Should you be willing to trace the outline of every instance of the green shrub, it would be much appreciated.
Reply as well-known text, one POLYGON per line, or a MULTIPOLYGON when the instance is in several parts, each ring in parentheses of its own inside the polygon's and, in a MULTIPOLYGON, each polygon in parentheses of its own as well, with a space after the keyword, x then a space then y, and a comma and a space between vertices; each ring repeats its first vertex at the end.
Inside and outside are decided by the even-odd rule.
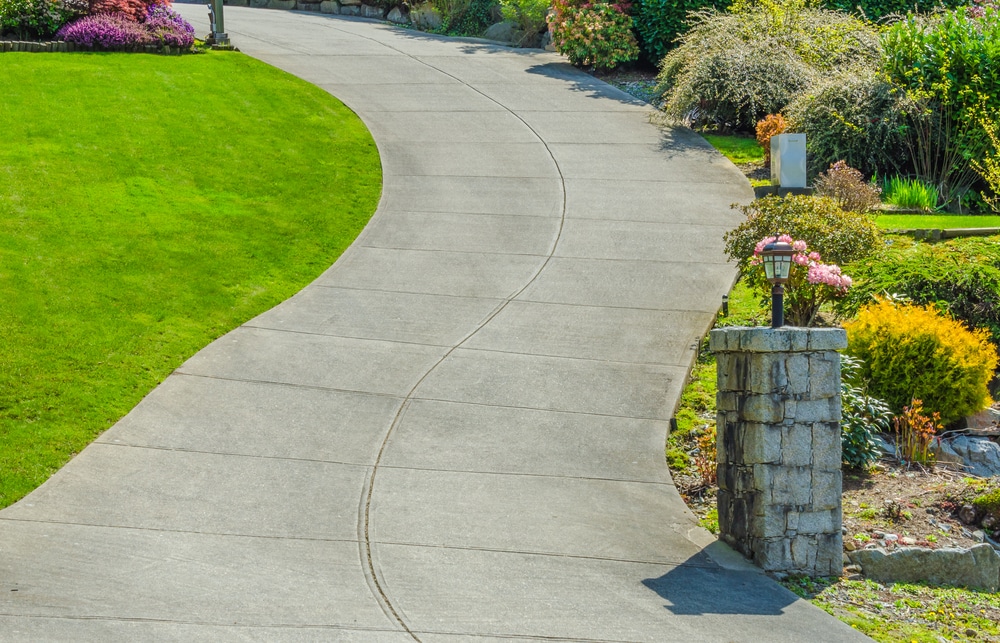
POLYGON ((549 8, 549 0, 499 0, 501 12, 504 19, 515 23, 524 34, 524 42, 528 41, 546 29, 546 18, 549 8))
POLYGON ((860 380, 861 362, 845 354, 841 360, 842 379, 841 384, 842 416, 841 424, 842 458, 845 465, 856 468, 868 468, 878 460, 882 452, 873 438, 880 433, 887 433, 891 430, 892 414, 886 403, 867 394, 860 380))
POLYGON ((941 313, 933 306, 896 305, 886 299, 860 309, 857 319, 844 324, 848 337, 847 353, 862 360, 861 377, 868 382, 870 394, 886 401, 894 412, 899 413, 915 399, 921 400, 928 413, 939 412, 942 423, 947 424, 984 408, 991 402, 987 386, 997 366, 997 352, 983 331, 972 331, 941 313))
POLYGON ((817 77, 841 66, 874 63, 879 58, 878 39, 873 28, 859 20, 837 12, 806 8, 803 0, 783 0, 775 2, 737 2, 727 14, 712 9, 690 13, 691 29, 681 37, 679 46, 662 59, 659 78, 668 116, 697 126, 705 125, 753 132, 756 123, 769 113, 778 113, 798 94, 814 83, 817 77))
POLYGON ((827 196, 834 199, 843 210, 861 212, 870 212, 881 204, 881 189, 875 185, 866 181, 861 173, 841 160, 831 165, 827 171, 816 178, 815 183, 816 194, 820 196, 827 196))
POLYGON ((729 0, 638 0, 633 6, 635 25, 640 47, 644 57, 654 64, 658 64, 669 51, 674 48, 676 38, 687 30, 687 17, 689 12, 705 8, 712 8, 723 11, 730 5, 729 0))
POLYGON ((572 64, 579 66, 593 66, 600 69, 611 69, 623 63, 635 60, 639 54, 638 46, 632 30, 632 18, 615 5, 599 2, 592 4, 582 4, 576 0, 557 0, 548 19, 552 35, 552 41, 557 50, 567 56, 572 64))
POLYGON ((820 253, 825 261, 843 265, 873 256, 881 251, 884 246, 881 230, 869 216, 860 213, 843 211, 830 197, 796 196, 770 196, 756 200, 745 206, 735 206, 747 217, 744 222, 724 235, 725 249, 731 259, 739 262, 740 271, 745 275, 756 274, 759 270, 751 270, 751 263, 756 244, 763 238, 777 233, 807 240, 810 247, 820 253))
POLYGON ((44 39, 53 37, 60 28, 75 18, 86 15, 89 4, 84 0, 0 0, 0 35, 7 33, 22 39, 44 39))
POLYGON ((1000 243, 991 238, 962 238, 940 243, 922 243, 898 238, 881 256, 853 263, 846 267, 855 280, 851 290, 838 306, 843 314, 853 316, 864 305, 871 303, 875 297, 891 294, 902 296, 917 304, 933 304, 971 328, 985 328, 995 344, 1000 345, 1000 243))
POLYGON ((807 155, 809 176, 813 177, 838 160, 843 160, 849 165, 858 169, 867 176, 894 174, 904 170, 908 156, 903 137, 904 121, 901 111, 900 99, 891 86, 872 65, 870 68, 860 67, 835 73, 820 81, 808 91, 799 95, 787 106, 786 115, 790 122, 790 130, 806 134, 807 155))
POLYGON ((461 11, 447 17, 445 28, 447 34, 459 36, 481 36, 493 24, 498 21, 500 15, 500 7, 499 0, 471 0, 461 11))
POLYGON ((885 203, 902 208, 930 212, 936 209, 939 201, 939 195, 935 186, 923 182, 918 179, 909 179, 898 177, 891 177, 883 181, 883 198, 885 203))
POLYGON ((984 119, 983 126, 989 140, 991 149, 985 154, 982 160, 973 159, 972 166, 987 184, 993 195, 984 193, 981 196, 983 201, 992 211, 1000 213, 1000 123, 994 120, 984 119))
POLYGON ((914 170, 919 178, 936 186, 944 203, 954 204, 976 179, 971 161, 982 158, 988 147, 988 138, 982 127, 983 118, 1000 113, 1000 17, 1000 13, 987 7, 982 18, 969 17, 965 8, 926 17, 910 15, 887 29, 882 39, 884 54, 883 67, 890 81, 905 90, 906 140, 914 170))

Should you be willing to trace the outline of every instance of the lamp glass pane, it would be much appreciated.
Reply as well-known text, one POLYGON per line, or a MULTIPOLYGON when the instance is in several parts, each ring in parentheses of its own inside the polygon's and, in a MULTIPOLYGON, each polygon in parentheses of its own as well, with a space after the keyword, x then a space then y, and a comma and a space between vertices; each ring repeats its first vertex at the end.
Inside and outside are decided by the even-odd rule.
POLYGON ((791 257, 787 255, 783 256, 779 256, 775 257, 774 268, 774 277, 781 279, 787 279, 790 273, 791 257))
POLYGON ((774 278, 775 266, 774 257, 766 254, 763 258, 763 264, 765 271, 766 278, 770 280, 774 278))

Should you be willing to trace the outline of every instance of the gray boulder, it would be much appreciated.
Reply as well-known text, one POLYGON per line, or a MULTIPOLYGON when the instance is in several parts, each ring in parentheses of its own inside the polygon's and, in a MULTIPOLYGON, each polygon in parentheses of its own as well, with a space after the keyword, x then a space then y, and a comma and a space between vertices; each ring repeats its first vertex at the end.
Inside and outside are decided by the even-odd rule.
POLYGON ((966 466, 966 471, 980 477, 988 477, 1000 475, 1000 446, 986 438, 966 436, 959 436, 951 441, 951 447, 958 456, 962 458, 966 466))
POLYGON ((368 18, 381 19, 384 17, 384 11, 382 8, 365 4, 361 4, 361 16, 368 18))
POLYGON ((395 7, 390 10, 386 16, 387 21, 397 24, 409 24, 410 20, 406 13, 404 13, 399 7, 395 7))
POLYGON ((514 37, 520 37, 521 33, 513 22, 509 21, 504 21, 492 25, 485 31, 484 36, 487 39, 508 43, 514 42, 514 37))
POLYGON ((437 29, 442 25, 443 19, 439 11, 428 3, 419 6, 410 10, 410 20, 414 26, 420 29, 427 30, 437 29))
POLYGON ((902 582, 925 582, 938 585, 949 585, 994 591, 1000 587, 1000 555, 989 544, 981 544, 968 549, 949 549, 905 548, 889 553, 880 548, 858 550, 848 553, 851 562, 861 567, 864 574, 867 578, 883 583, 902 582))

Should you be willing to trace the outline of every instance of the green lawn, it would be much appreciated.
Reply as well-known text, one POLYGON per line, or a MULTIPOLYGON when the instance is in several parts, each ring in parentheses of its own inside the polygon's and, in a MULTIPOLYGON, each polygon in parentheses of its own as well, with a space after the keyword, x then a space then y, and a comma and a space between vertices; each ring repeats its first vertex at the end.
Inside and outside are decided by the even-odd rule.
POLYGON ((755 138, 747 136, 731 135, 718 135, 706 134, 702 136, 715 148, 732 162, 738 165, 763 161, 765 157, 765 151, 757 142, 755 138))
POLYGON ((0 508, 32 490, 124 414, 169 373, 208 342, 286 298, 318 276, 350 244, 374 212, 381 189, 380 164, 373 141, 357 117, 329 95, 289 75, 237 53, 174 56, 116 54, 1 54, 0 59, 0 416, 0 508))
POLYGON ((1000 228, 1000 216, 978 215, 924 215, 882 214, 877 217, 876 222, 879 226, 889 229, 938 229, 961 228, 1000 228))

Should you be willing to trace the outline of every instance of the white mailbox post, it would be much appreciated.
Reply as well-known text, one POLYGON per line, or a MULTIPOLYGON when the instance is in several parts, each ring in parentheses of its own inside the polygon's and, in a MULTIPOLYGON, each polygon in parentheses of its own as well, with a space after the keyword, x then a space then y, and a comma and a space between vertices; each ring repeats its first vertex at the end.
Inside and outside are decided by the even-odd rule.
POLYGON ((771 152, 771 184, 785 188, 807 188, 806 153, 806 135, 801 133, 781 134, 772 136, 770 140, 771 152))

